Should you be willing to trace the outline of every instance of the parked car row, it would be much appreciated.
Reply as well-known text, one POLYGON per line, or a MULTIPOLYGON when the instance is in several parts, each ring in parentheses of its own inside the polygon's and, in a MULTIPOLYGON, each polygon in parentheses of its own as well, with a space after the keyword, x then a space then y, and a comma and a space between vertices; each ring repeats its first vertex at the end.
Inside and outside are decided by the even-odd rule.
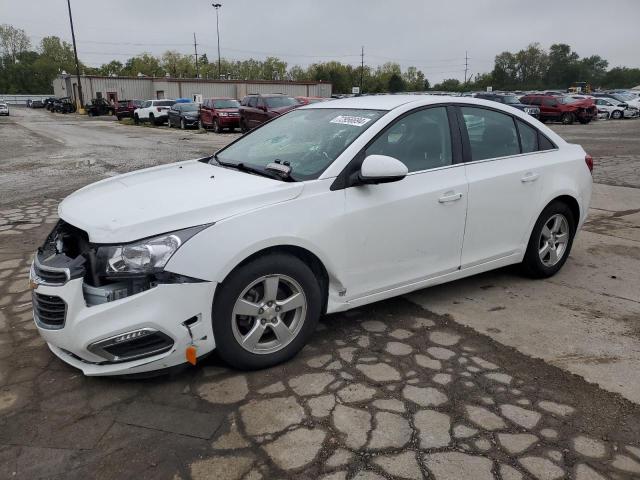
POLYGON ((132 117, 136 124, 147 122, 156 125, 167 123, 170 128, 199 128, 220 133, 225 130, 233 131, 239 127, 244 133, 275 117, 301 106, 331 99, 312 97, 293 97, 281 94, 249 94, 240 101, 232 98, 224 97, 206 98, 200 103, 192 102, 187 99, 169 99, 140 101, 136 100, 123 102, 119 102, 116 112, 118 119, 132 117))

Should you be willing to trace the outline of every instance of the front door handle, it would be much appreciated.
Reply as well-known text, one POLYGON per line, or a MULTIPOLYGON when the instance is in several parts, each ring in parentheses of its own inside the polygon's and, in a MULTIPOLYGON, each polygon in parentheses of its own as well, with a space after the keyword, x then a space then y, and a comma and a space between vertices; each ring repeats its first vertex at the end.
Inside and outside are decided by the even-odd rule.
POLYGON ((532 182, 536 181, 539 177, 539 174, 537 173, 532 172, 528 172, 525 176, 521 178, 521 182, 524 183, 532 182))
POLYGON ((445 203, 457 201, 461 199, 462 197, 462 193, 458 193, 448 192, 447 193, 438 199, 439 203, 445 203))

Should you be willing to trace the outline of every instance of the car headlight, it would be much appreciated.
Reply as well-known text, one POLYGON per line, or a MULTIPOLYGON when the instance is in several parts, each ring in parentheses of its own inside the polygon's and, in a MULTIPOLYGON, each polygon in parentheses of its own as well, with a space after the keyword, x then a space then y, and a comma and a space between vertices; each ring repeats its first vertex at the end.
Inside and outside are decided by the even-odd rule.
POLYGON ((229 116, 229 113, 225 112, 220 112, 219 115, 223 117, 225 117, 229 116))
POLYGON ((102 246, 98 247, 96 254, 98 267, 98 274, 114 275, 123 274, 150 274, 162 271, 169 260, 178 249, 189 239, 211 224, 188 228, 137 241, 130 244, 102 246))

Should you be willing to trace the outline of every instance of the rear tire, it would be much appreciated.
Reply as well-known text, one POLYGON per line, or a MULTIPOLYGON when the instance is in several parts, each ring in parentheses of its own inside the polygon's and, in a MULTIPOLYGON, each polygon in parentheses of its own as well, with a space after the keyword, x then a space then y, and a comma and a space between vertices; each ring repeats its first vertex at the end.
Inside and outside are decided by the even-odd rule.
POLYGON ((248 127, 245 120, 243 119, 241 119, 240 122, 240 128, 242 133, 245 133, 249 131, 248 127))
POLYGON ((136 115, 134 115, 134 123, 135 125, 139 125, 140 121, 139 117, 136 113, 136 115))
POLYGON ((153 114, 149 114, 149 121, 151 125, 156 125, 156 123, 155 118, 153 114))
POLYGON ((622 118, 624 113, 618 110, 616 110, 611 113, 611 118, 614 119, 618 120, 622 118))
POLYGON ((306 343, 315 330, 322 310, 322 296, 320 287, 312 270, 297 257, 280 253, 263 256, 239 267, 228 276, 217 291, 212 311, 212 320, 217 350, 221 358, 233 367, 241 369, 258 369, 270 367, 292 358, 306 343), (297 306, 285 311, 287 301, 295 298, 297 306), (249 310, 246 315, 237 312, 248 305, 249 310), (254 343, 248 338, 252 331, 254 343), (270 281, 271 289, 266 285, 270 281))
POLYGON ((556 200, 548 205, 540 215, 534 226, 523 261, 521 265, 525 274, 533 278, 546 278, 555 275, 562 267, 569 256, 576 231, 576 220, 571 210, 566 203, 556 200))

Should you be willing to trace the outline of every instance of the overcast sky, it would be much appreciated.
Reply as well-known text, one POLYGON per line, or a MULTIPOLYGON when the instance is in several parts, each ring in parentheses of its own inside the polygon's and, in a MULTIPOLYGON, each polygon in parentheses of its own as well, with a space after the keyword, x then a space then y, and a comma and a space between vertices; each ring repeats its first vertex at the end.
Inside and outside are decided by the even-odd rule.
MULTIPOLYGON (((609 60, 611 66, 640 67, 640 0, 447 0, 441 1, 409 0, 221 0, 220 31, 222 56, 231 59, 264 58, 269 55, 281 57, 291 65, 303 65, 331 59, 359 65, 361 45, 365 46, 365 64, 374 66, 394 60, 405 68, 411 64, 421 69, 432 83, 448 78, 463 78, 465 51, 469 51, 469 74, 491 71, 495 54, 505 50, 516 51, 535 41, 547 48, 554 42, 568 43, 582 56, 598 54, 609 60)), ((88 65, 96 66, 114 59, 122 61, 144 51, 159 54, 168 49, 193 54, 193 32, 197 35, 200 53, 206 53, 210 60, 217 58, 215 12, 208 0, 72 0, 72 5, 80 59, 88 65)), ((71 41, 66 0, 0 0, 0 23, 8 23, 26 30, 35 45, 43 36, 56 35, 71 41)))

